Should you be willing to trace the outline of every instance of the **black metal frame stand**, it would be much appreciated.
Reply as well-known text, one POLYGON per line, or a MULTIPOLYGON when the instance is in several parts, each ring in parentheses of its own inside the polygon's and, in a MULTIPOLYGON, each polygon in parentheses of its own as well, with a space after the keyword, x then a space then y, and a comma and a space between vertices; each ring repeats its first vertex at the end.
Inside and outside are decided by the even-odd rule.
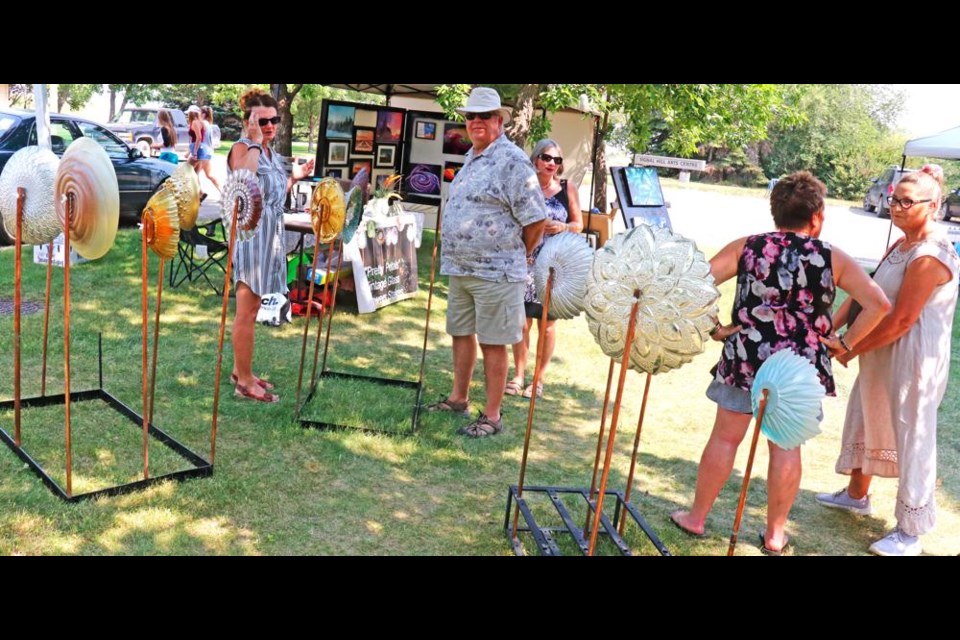
MULTIPOLYGON (((540 555, 549 556, 563 555, 556 541, 556 534, 569 534, 583 555, 587 556, 590 544, 589 537, 575 521, 563 499, 565 495, 579 496, 592 512, 596 504, 590 500, 590 490, 586 488, 542 486, 525 486, 523 490, 524 496, 518 495, 518 485, 510 485, 504 520, 504 531, 511 540, 515 554, 519 556, 527 555, 520 539, 511 537, 511 508, 515 502, 526 526, 518 526, 517 531, 532 534, 540 555), (543 495, 549 498, 562 521, 563 526, 543 526, 538 523, 528 504, 529 494, 543 495)), ((612 521, 603 513, 600 519, 602 530, 599 534, 608 536, 623 556, 633 555, 632 551, 619 532, 622 518, 629 516, 641 529, 660 554, 664 556, 672 555, 634 505, 625 500, 622 491, 607 490, 605 495, 616 500, 612 521)))
MULTIPOLYGON (((41 464, 32 458, 23 446, 17 446, 15 440, 0 426, 0 438, 41 480, 56 496, 67 502, 74 503, 93 498, 120 495, 137 491, 168 480, 181 481, 191 478, 212 476, 213 472, 213 465, 189 449, 184 445, 151 423, 148 434, 192 464, 193 468, 166 474, 81 494, 69 495, 45 470, 41 464)), ((110 407, 129 419, 139 429, 143 423, 143 417, 108 392, 103 388, 102 335, 98 342, 99 388, 77 392, 71 391, 70 402, 102 400, 110 407)), ((54 406, 63 405, 66 399, 63 393, 22 399, 20 403, 21 408, 54 406)), ((0 402, 0 411, 14 409, 15 400, 0 402)))
MULTIPOLYGON (((372 433, 384 433, 400 435, 414 435, 418 429, 424 388, 424 368, 430 324, 432 301, 434 292, 441 220, 442 204, 438 204, 427 303, 419 377, 415 381, 332 371, 327 368, 327 356, 333 319, 336 309, 335 299, 338 286, 340 270, 339 263, 334 280, 333 301, 327 320, 326 344, 320 373, 312 383, 303 405, 298 408, 297 420, 303 428, 353 430, 372 433), (416 391, 409 431, 404 432, 368 427, 359 427, 303 418, 300 414, 302 407, 308 405, 315 395, 320 379, 344 379, 364 381, 373 384, 411 389, 416 391)), ((322 332, 322 318, 318 330, 322 332)), ((341 245, 341 262, 343 250, 341 245)))

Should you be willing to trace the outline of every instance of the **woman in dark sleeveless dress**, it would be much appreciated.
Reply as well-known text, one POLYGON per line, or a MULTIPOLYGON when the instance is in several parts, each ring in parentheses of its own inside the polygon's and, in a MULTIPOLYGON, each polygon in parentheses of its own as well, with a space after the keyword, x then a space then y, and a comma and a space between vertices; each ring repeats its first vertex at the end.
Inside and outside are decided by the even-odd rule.
MULTIPOLYGON (((711 335, 725 344, 706 395, 718 405, 713 431, 701 457, 692 509, 671 514, 671 522, 692 536, 703 537, 707 515, 731 473, 737 451, 752 418, 750 390, 759 367, 773 354, 786 348, 808 359, 815 366, 827 395, 835 395, 829 349, 850 348, 867 336, 889 310, 890 304, 880 287, 844 252, 818 239, 824 220, 824 184, 807 172, 799 172, 780 180, 771 192, 770 203, 776 231, 739 239, 724 247, 711 261, 711 273, 719 285, 734 276, 738 278, 731 325, 723 327, 718 323, 711 335), (831 317, 836 287, 840 287, 863 306, 863 312, 845 335, 835 337, 831 317)), ((801 480, 800 447, 786 451, 769 441, 767 527, 760 535, 762 552, 778 556, 789 542, 784 527, 801 480)))
MULTIPOLYGON (((544 139, 535 145, 531 156, 543 194, 548 214, 544 237, 567 231, 578 233, 584 229, 576 187, 559 177, 563 174, 563 160, 561 147, 554 140, 544 139)), ((543 246, 542 242, 528 259, 527 285, 524 299, 527 318, 522 341, 512 346, 516 375, 508 381, 504 391, 506 395, 517 395, 522 393, 524 397, 531 397, 534 391, 532 384, 524 388, 525 370, 530 349, 530 332, 534 317, 539 323, 542 316, 542 304, 537 298, 533 278, 535 261, 543 246)), ((543 353, 540 385, 536 392, 538 397, 542 397, 544 375, 555 347, 556 335, 554 318, 548 317, 543 353)))

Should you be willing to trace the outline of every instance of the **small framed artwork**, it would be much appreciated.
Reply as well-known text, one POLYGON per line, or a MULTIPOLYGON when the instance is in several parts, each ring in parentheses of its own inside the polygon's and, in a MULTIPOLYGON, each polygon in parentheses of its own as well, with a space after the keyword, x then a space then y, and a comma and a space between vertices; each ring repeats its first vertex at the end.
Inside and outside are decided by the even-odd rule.
POLYGON ((362 169, 366 169, 369 176, 372 174, 372 164, 371 160, 367 159, 365 160, 355 160, 351 162, 350 175, 351 179, 355 177, 362 169))
POLYGON ((387 144, 378 144, 376 147, 376 167, 394 167, 397 145, 387 144))
POLYGON ((437 123, 423 120, 418 120, 415 124, 415 138, 427 140, 435 140, 436 138, 437 123))
POLYGON ((463 168, 463 163, 446 161, 444 164, 443 175, 443 182, 452 182, 456 176, 456 174, 463 168))
POLYGON ((354 127, 353 132, 353 143, 352 154, 373 154, 374 148, 375 128, 354 127))
POLYGON ((345 141, 340 141, 332 140, 328 142, 327 165, 347 165, 349 147, 349 142, 345 141))
POLYGON ((457 155, 465 155, 472 145, 467 133, 466 127, 462 124, 456 123, 447 123, 444 127, 443 148, 442 150, 444 154, 457 155))
POLYGON ((375 110, 358 109, 355 115, 354 126, 375 128, 377 124, 377 111, 375 110))
MULTIPOLYGON (((375 177, 375 186, 376 190, 381 190, 385 188, 385 183, 388 178, 390 178, 390 174, 382 174, 375 177)), ((396 189, 396 183, 391 187, 391 191, 396 189)))
POLYGON ((390 144, 399 142, 402 136, 403 116, 403 112, 380 110, 377 115, 376 138, 376 143, 386 144, 390 144))
POLYGON ((408 192, 429 196, 441 195, 441 165, 429 164, 415 164, 405 181, 406 187, 408 192))
POLYGON ((355 107, 342 105, 329 105, 327 116, 326 138, 333 138, 350 140, 353 132, 355 113, 355 107))
POLYGON ((325 172, 325 177, 331 177, 339 179, 342 178, 343 173, 343 169, 337 168, 328 168, 325 172))

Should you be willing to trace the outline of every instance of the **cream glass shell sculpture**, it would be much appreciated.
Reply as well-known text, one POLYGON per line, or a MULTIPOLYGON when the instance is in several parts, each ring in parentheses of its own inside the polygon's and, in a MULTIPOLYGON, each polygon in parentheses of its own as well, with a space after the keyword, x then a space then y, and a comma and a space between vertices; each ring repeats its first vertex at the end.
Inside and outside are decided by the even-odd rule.
POLYGON ((11 156, 0 175, 0 213, 2 213, 2 222, 10 239, 15 237, 16 227, 17 187, 23 187, 26 193, 23 208, 22 239, 23 244, 45 244, 53 240, 63 230, 57 217, 54 202, 54 187, 57 170, 60 160, 52 151, 35 146, 29 146, 20 149, 11 156))
POLYGON ((584 301, 590 269, 594 258, 594 252, 581 235, 568 232, 564 232, 547 238, 536 260, 534 268, 534 280, 538 298, 542 303, 546 298, 546 288, 550 268, 554 268, 554 282, 551 296, 550 315, 560 319, 576 318, 584 308, 584 301))
POLYGON ((180 229, 187 230, 191 229, 195 226, 200 206, 200 185, 196 171, 188 163, 180 163, 169 179, 164 183, 163 187, 171 190, 176 200, 179 223, 180 229))
POLYGON ((227 237, 231 232, 234 204, 239 199, 236 235, 237 239, 243 241, 248 240, 253 237, 261 218, 263 206, 262 194, 255 174, 248 169, 238 169, 229 175, 222 191, 221 210, 221 216, 227 237))
POLYGON ((716 302, 720 294, 714 285, 709 264, 693 242, 666 229, 642 225, 611 239, 596 254, 588 282, 585 300, 585 309, 590 329, 605 354, 618 361, 622 359, 634 292, 639 291, 639 309, 634 342, 628 357, 630 367, 638 371, 656 374, 680 367, 702 351, 718 312, 716 302))
POLYGON ((71 244, 81 256, 91 260, 99 258, 106 254, 114 244, 119 224, 119 188, 114 168, 106 151, 90 137, 81 137, 71 143, 62 157, 57 172, 55 184, 55 201, 57 215, 65 230, 69 227, 71 244), (72 216, 67 220, 69 199, 73 202, 72 216))

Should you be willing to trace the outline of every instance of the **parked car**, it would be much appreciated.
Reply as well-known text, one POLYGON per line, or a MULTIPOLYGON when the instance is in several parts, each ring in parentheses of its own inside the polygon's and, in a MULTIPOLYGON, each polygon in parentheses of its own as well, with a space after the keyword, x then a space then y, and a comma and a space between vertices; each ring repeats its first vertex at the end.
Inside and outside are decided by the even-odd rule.
MULTIPOLYGON (((158 150, 151 149, 153 144, 160 144, 161 140, 158 119, 159 108, 126 107, 119 112, 106 127, 128 144, 137 148, 145 158, 160 154, 158 150)), ((169 109, 177 135, 177 143, 176 147, 179 154, 185 157, 189 149, 189 130, 187 118, 183 111, 178 109, 169 109)))
POLYGON ((904 175, 914 172, 914 169, 901 169, 896 166, 891 166, 878 178, 873 178, 864 198, 863 207, 866 212, 876 211, 878 217, 890 217, 889 208, 886 202, 886 198, 892 195, 896 185, 904 175))
POLYGON ((950 192, 945 199, 941 211, 943 220, 960 219, 960 187, 950 192))
MULTIPOLYGON (((52 151, 60 157, 72 141, 83 136, 90 137, 102 146, 110 158, 117 176, 120 199, 120 218, 126 221, 138 221, 147 201, 161 183, 171 175, 175 165, 155 159, 143 157, 138 149, 130 147, 101 125, 69 115, 50 114, 52 151)), ((26 146, 37 144, 35 117, 33 112, 10 109, 0 109, 0 173, 13 153, 26 146)), ((0 245, 13 244, 0 223, 0 245)))

